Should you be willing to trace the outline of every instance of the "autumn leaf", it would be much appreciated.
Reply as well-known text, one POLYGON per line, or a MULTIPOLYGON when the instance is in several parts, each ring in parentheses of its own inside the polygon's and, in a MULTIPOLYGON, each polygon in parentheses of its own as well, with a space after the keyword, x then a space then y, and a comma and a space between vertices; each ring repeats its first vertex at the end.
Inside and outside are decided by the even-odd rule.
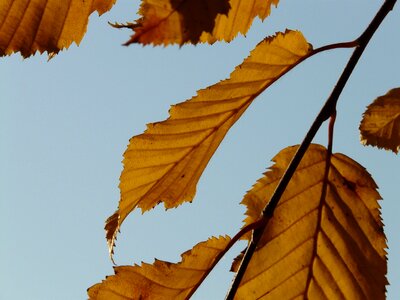
MULTIPOLYGON (((256 251, 252 257, 236 295, 240 299, 384 299, 386 280, 386 246, 378 201, 381 197, 376 190, 377 186, 366 170, 360 165, 343 154, 333 154, 327 185, 327 193, 325 199, 321 199, 321 195, 327 151, 324 147, 312 144, 303 158, 265 230, 256 251)), ((254 186, 245 197, 243 202, 247 207, 247 215, 246 224, 253 222, 259 218, 262 209, 272 194, 296 150, 297 146, 284 149, 272 160, 276 163, 254 186)))
POLYGON ((369 105, 363 115, 363 118, 360 125, 361 141, 364 145, 371 145, 390 150, 396 153, 400 150, 400 88, 396 88, 389 91, 386 95, 378 97, 373 103, 369 105))
POLYGON ((162 122, 149 124, 146 131, 142 134, 132 138, 125 153, 123 162, 124 166, 120 179, 120 185, 121 197, 118 210, 106 221, 106 235, 111 255, 119 227, 130 212, 137 207, 141 208, 143 213, 163 201, 166 208, 173 208, 185 201, 191 201, 194 196, 197 182, 211 157, 232 125, 236 122, 251 103, 258 95, 312 52, 311 47, 299 31, 288 31, 266 39, 256 46, 247 59, 232 72, 230 78, 200 91, 192 99, 171 107, 169 119, 162 122))
POLYGON ((90 300, 116 300, 139 299, 143 300, 148 299, 185 299, 195 291, 204 278, 211 270, 216 260, 220 254, 224 252, 230 241, 230 237, 211 238, 204 242, 199 243, 190 250, 182 254, 182 261, 178 263, 173 263, 157 260, 152 265, 144 263, 140 266, 136 265, 132 266, 120 266, 114 268, 115 275, 107 277, 104 281, 89 288, 88 293, 90 300))
POLYGON ((177 44, 182 45, 189 42, 195 44, 202 42, 212 43, 218 40, 230 41, 239 33, 246 34, 256 16, 263 20, 270 14, 272 4, 277 5, 279 0, 248 0, 244 1, 240 0, 167 0, 143 0, 139 13, 142 17, 135 22, 124 25, 116 25, 116 27, 127 27, 132 29, 134 33, 131 38, 126 44, 136 43, 160 45, 177 44))
POLYGON ((89 15, 96 10, 100 15, 111 9, 116 0, 72 0, 68 1, 50 0, 0 0, 0 56, 9 55, 16 52, 20 52, 24 57, 28 57, 38 51, 42 54, 45 50, 51 55, 56 54, 64 48, 68 48, 72 42, 80 43, 86 31, 89 15))

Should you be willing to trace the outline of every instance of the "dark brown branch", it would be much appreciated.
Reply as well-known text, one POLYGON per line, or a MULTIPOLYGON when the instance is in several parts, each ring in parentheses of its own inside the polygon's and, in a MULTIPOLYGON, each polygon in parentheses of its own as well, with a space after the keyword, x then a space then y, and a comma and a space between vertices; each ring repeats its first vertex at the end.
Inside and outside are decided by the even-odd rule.
MULTIPOLYGON (((268 219, 261 217, 258 220, 248 225, 243 228, 235 235, 222 252, 218 254, 209 270, 203 274, 202 278, 199 281, 192 289, 190 293, 187 295, 186 299, 190 299, 191 297, 196 291, 213 269, 218 263, 221 259, 240 238, 245 234, 256 229, 261 227, 265 228, 265 223, 268 219)), ((288 69, 285 73, 289 72, 292 69, 307 59, 319 53, 330 50, 342 48, 353 48, 358 46, 358 40, 353 40, 355 41, 337 43, 326 45, 322 47, 315 49, 310 53, 302 58, 288 69)), ((282 76, 280 76, 270 84, 270 85, 274 82, 282 76)), ((111 259, 114 263, 112 256, 111 259)))
POLYGON ((257 245, 279 201, 294 173, 301 160, 309 146, 322 124, 334 114, 336 110, 336 105, 340 95, 354 69, 369 41, 386 16, 393 8, 397 0, 386 0, 370 24, 357 40, 358 44, 347 64, 331 94, 328 98, 321 110, 314 121, 305 137, 281 179, 274 193, 262 213, 261 218, 265 219, 265 225, 253 231, 252 239, 243 258, 240 266, 234 279, 231 287, 227 295, 226 300, 233 300, 248 265, 257 247, 257 245))
MULTIPOLYGON (((249 232, 261 227, 265 228, 266 218, 260 217, 258 220, 248 225, 243 228, 235 235, 222 252, 218 254, 216 258, 212 265, 207 272, 205 272, 203 276, 199 281, 193 288, 186 298, 187 299, 191 298, 191 297, 209 274, 218 263, 220 260, 230 249, 243 235, 249 232)), ((314 50, 309 54, 303 57, 297 62, 288 69, 286 73, 307 59, 318 53, 330 50, 342 48, 353 48, 358 46, 358 40, 353 40, 355 41, 337 43, 326 45, 322 47, 318 48, 314 50)), ((271 83, 271 84, 281 77, 281 76, 271 83)))

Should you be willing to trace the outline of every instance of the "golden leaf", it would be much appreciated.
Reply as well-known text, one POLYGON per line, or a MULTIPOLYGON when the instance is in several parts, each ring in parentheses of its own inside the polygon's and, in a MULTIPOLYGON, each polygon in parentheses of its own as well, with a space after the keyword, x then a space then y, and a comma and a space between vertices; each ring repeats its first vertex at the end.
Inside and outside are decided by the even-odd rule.
MULTIPOLYGON (((321 200, 321 191, 323 183, 326 156, 327 152, 323 146, 311 145, 296 171, 265 230, 257 249, 250 262, 237 292, 237 299, 384 299, 386 281, 386 246, 378 201, 381 197, 376 190, 377 186, 366 170, 360 165, 343 154, 333 154, 327 185, 326 198, 321 200)), ((250 223, 259 218, 262 209, 272 194, 297 148, 296 146, 284 149, 274 159, 275 165, 260 179, 244 198, 243 203, 248 206, 246 223, 250 223)))
POLYGON ((230 41, 239 33, 245 34, 251 26, 253 19, 257 16, 263 21, 270 13, 272 4, 277 5, 279 0, 206 0, 144 0, 138 13, 143 16, 134 23, 129 23, 126 25, 116 25, 116 27, 130 27, 135 33, 126 44, 136 43, 160 45, 177 44, 182 45, 189 42, 193 44, 200 42, 205 42, 212 43, 218 40, 230 41))
POLYGON ((168 262, 157 260, 152 265, 144 263, 140 266, 136 265, 132 266, 120 266, 114 268, 115 275, 107 277, 104 281, 89 288, 88 293, 90 300, 116 300, 139 299, 143 300, 148 299, 186 299, 197 287, 211 270, 214 263, 220 254, 224 252, 230 241, 230 237, 226 237, 212 238, 204 242, 199 243, 190 250, 182 254, 182 261, 176 264, 168 262))
POLYGON ((50 56, 54 55, 64 48, 68 48, 73 41, 79 44, 86 31, 89 16, 93 11, 97 10, 100 15, 111 9, 116 0, 72 0, 68 1, 52 0, 0 0, 0 56, 9 55, 19 51, 24 57, 28 57, 38 51, 42 53, 47 50, 50 56))
POLYGON ((361 141, 364 145, 371 145, 390 150, 396 153, 400 150, 400 88, 396 88, 389 91, 386 95, 378 97, 373 103, 369 105, 363 115, 363 118, 360 125, 361 141))
POLYGON ((312 48, 306 41, 301 33, 297 31, 288 31, 266 39, 256 46, 249 57, 231 73, 230 78, 200 91, 192 99, 171 107, 169 119, 162 122, 149 124, 145 133, 132 138, 125 153, 123 162, 124 166, 120 180, 121 197, 118 210, 106 222, 106 235, 111 254, 117 232, 122 222, 133 209, 140 207, 143 213, 163 201, 166 208, 173 208, 185 201, 191 201, 194 196, 197 182, 211 157, 230 128, 239 118, 251 103, 258 95, 310 53, 312 48))

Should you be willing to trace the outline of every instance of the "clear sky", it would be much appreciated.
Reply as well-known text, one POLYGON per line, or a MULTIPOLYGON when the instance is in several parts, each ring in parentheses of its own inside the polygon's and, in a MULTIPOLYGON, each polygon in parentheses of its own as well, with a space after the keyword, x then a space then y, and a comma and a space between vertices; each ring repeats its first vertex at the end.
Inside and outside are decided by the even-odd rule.
MULTIPOLYGON (((45 55, 22 60, 18 54, 0 59, 0 220, 2 245, 0 249, 0 299, 60 300, 86 299, 86 288, 113 273, 105 242, 104 221, 117 208, 119 197, 118 186, 122 156, 130 137, 145 130, 145 124, 166 119, 169 105, 189 99, 198 90, 226 78, 260 40, 286 28, 301 30, 310 43, 317 47, 330 43, 352 40, 360 34, 383 2, 358 0, 283 1, 264 23, 257 21, 245 38, 241 37, 228 44, 157 48, 134 45, 129 47, 119 46, 129 38, 129 32, 111 28, 106 21, 131 21, 136 19, 137 1, 120 0, 111 12, 99 18, 96 14, 91 17, 87 34, 78 48, 75 44, 48 62, 45 55)), ((170 261, 178 261, 180 253, 213 235, 235 234, 242 224, 244 209, 239 203, 245 193, 271 164, 270 159, 284 147, 299 143, 334 85, 352 50, 335 50, 310 59, 288 74, 258 98, 232 129, 214 156, 200 181, 194 202, 166 212, 161 206, 142 216, 139 212, 132 213, 122 226, 117 243, 115 259, 119 265, 153 261, 154 257, 170 261)), ((365 166, 380 187, 382 210, 389 247, 388 300, 400 299, 400 207, 398 194, 400 160, 393 153, 362 146, 359 142, 358 124, 365 107, 376 97, 400 85, 399 31, 400 25, 400 4, 398 4, 375 35, 348 83, 339 102, 334 151, 346 154, 365 166)), ((230 252, 203 287, 195 295, 194 299, 223 299, 232 277, 228 272, 230 261, 245 245, 241 244, 230 252)), ((326 145, 326 125, 314 141, 326 145)))

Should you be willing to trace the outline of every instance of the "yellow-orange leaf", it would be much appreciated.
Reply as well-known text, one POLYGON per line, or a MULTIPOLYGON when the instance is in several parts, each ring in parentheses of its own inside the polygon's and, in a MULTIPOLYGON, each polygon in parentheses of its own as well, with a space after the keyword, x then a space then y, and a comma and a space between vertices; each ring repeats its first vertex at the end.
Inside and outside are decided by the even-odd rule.
POLYGON ((360 126, 361 138, 361 142, 365 145, 371 145, 390 150, 396 153, 400 150, 400 88, 391 89, 386 95, 376 98, 373 103, 369 105, 363 116, 360 126))
POLYGON ((68 48, 73 41, 79 44, 86 31, 89 15, 96 10, 100 15, 110 9, 116 0, 72 0, 68 1, 52 0, 0 0, 0 56, 9 55, 19 51, 24 57, 28 57, 38 51, 42 53, 47 50, 49 54, 54 55, 64 48, 68 48))
POLYGON ((288 31, 266 39, 256 46, 249 57, 231 73, 230 78, 200 91, 192 99, 174 106, 170 110, 170 117, 165 121, 157 123, 149 124, 145 133, 132 138, 125 153, 123 162, 124 166, 120 180, 121 197, 118 210, 106 222, 107 239, 111 253, 113 247, 116 234, 122 222, 131 211, 137 207, 141 208, 143 213, 163 201, 166 208, 173 208, 185 201, 191 201, 194 196, 197 182, 211 157, 230 128, 238 119, 254 99, 259 94, 311 52, 311 47, 306 41, 301 33, 297 31, 288 31))
MULTIPOLYGON (((381 221, 378 201, 380 197, 376 189, 376 184, 364 168, 343 154, 334 154, 327 184, 327 193, 325 199, 320 199, 324 175, 326 149, 318 145, 311 145, 295 173, 265 230, 259 245, 250 262, 237 293, 237 299, 385 299, 386 271, 386 244, 381 221)), ((243 203, 248 207, 246 223, 254 222, 259 216, 264 205, 268 201, 298 146, 284 149, 274 159, 275 164, 244 198, 243 203)))
POLYGON ((188 42, 195 44, 199 42, 205 42, 212 43, 218 40, 230 41, 239 33, 245 34, 251 26, 253 19, 257 16, 263 20, 270 14, 272 4, 277 5, 279 0, 195 0, 143 0, 139 13, 142 17, 134 23, 129 24, 121 27, 129 27, 134 30, 134 34, 126 44, 136 43, 160 45, 177 44, 181 45, 188 42))
POLYGON ((190 250, 182 254, 182 261, 176 264, 168 262, 157 260, 152 265, 144 263, 140 266, 136 265, 132 266, 120 266, 114 268, 115 275, 107 277, 104 281, 89 288, 88 293, 90 300, 116 300, 139 299, 143 300, 148 299, 187 299, 188 295, 194 292, 198 285, 211 270, 214 263, 220 254, 224 252, 230 241, 230 237, 226 237, 212 238, 204 242, 199 243, 190 250))

